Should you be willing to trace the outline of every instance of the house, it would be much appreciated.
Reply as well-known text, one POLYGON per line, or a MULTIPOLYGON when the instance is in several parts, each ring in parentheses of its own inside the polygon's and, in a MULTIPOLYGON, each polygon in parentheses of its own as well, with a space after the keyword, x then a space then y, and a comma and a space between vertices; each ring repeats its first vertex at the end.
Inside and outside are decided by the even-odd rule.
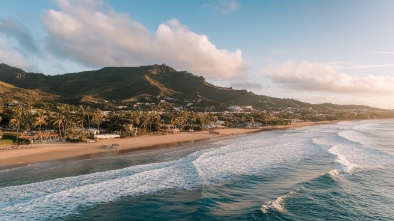
POLYGON ((159 128, 160 133, 161 132, 168 133, 176 133, 180 132, 179 128, 175 125, 171 124, 161 124, 159 128))
POLYGON ((95 140, 104 139, 116 138, 120 138, 120 135, 116 134, 96 134, 98 135, 94 135, 94 138, 95 140))
POLYGON ((237 112, 241 111, 241 107, 239 106, 230 106, 229 105, 228 110, 232 112, 237 112))
POLYGON ((19 102, 15 100, 14 100, 7 105, 9 106, 20 106, 19 102))
POLYGON ((258 122, 252 122, 254 123, 250 122, 246 122, 244 125, 245 128, 256 128, 262 126, 262 123, 258 122))
POLYGON ((108 117, 111 113, 113 111, 102 111, 102 113, 103 115, 108 117))

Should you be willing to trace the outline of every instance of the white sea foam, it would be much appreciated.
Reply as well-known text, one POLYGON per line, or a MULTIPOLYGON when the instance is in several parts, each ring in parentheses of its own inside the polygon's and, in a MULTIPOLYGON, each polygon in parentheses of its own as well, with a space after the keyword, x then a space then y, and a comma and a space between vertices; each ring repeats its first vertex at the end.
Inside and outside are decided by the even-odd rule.
POLYGON ((165 164, 147 166, 138 172, 127 171, 123 170, 95 174, 78 177, 65 178, 61 179, 19 186, 5 188, 1 189, 2 201, 2 207, 0 210, 0 217, 6 220, 21 220, 19 219, 39 220, 51 218, 56 218, 75 213, 80 206, 88 206, 100 203, 110 202, 124 196, 131 196, 156 192, 163 189, 170 188, 182 188, 187 189, 195 186, 199 183, 194 168, 190 167, 188 163, 192 158, 182 160, 182 162, 173 162, 165 164), (110 177, 104 177, 105 174, 110 177))
POLYGON ((329 152, 332 154, 337 156, 337 161, 345 167, 344 171, 349 173, 353 172, 355 168, 377 168, 381 167, 385 165, 393 165, 394 161, 393 155, 375 148, 371 145, 368 137, 364 138, 357 132, 351 131, 342 131, 337 134, 345 138, 351 142, 344 142, 333 145, 329 152))
POLYGON ((334 169, 336 170, 331 170, 329 173, 330 176, 334 178, 338 177, 340 173, 340 170, 338 170, 334 169))
POLYGON ((260 140, 256 138, 252 140, 242 139, 241 141, 235 140, 224 147, 198 151, 178 160, 166 162, 134 166, 122 169, 95 173, 72 177, 68 177, 16 186, 0 188, 0 217, 4 220, 36 220, 55 219, 78 213, 78 208, 114 201, 122 197, 154 193, 158 191, 171 188, 186 189, 191 189, 203 184, 210 184, 222 181, 234 176, 241 175, 257 174, 263 171, 301 157, 313 148, 308 139, 298 134, 297 136, 277 137, 273 139, 266 139, 260 140))
POLYGON ((357 131, 349 130, 345 130, 347 131, 342 131, 338 132, 338 135, 350 141, 357 143, 364 144, 368 144, 369 142, 367 138, 358 132, 357 131))
POLYGON ((335 145, 328 151, 332 154, 337 156, 337 162, 344 166, 344 171, 348 173, 352 173, 356 167, 360 167, 357 164, 353 163, 347 158, 345 156, 343 153, 344 145, 335 145))
MULTIPOLYGON (((324 134, 325 126, 321 129, 311 130, 300 129, 301 132, 283 135, 277 134, 272 139, 266 138, 268 133, 264 135, 266 139, 259 139, 258 135, 215 143, 221 147, 199 151, 177 160, 165 162, 134 166, 122 169, 95 173, 72 177, 68 177, 23 185, 0 188, 0 218, 6 220, 35 220, 56 219, 78 213, 78 208, 114 201, 122 197, 154 193, 158 191, 171 188, 186 189, 191 189, 204 184, 213 184, 240 175, 254 175, 279 166, 293 162, 306 156, 310 157, 322 150, 315 145, 331 145, 330 153, 335 155, 339 163, 344 166, 344 171, 351 172, 360 165, 364 165, 381 158, 379 153, 370 151, 363 145, 351 142, 342 144, 334 129, 330 128, 330 133, 324 134)), ((290 193, 273 201, 268 202, 261 207, 263 212, 272 209, 280 212, 285 211, 285 200, 292 195, 290 193)), ((331 177, 340 173, 335 170, 330 172, 331 177)))
POLYGON ((266 202, 265 205, 264 203, 260 209, 262 212, 266 214, 267 213, 270 211, 280 212, 282 213, 286 212, 285 205, 286 200, 292 196, 297 192, 300 190, 298 189, 296 190, 294 190, 283 196, 278 197, 276 200, 266 202))

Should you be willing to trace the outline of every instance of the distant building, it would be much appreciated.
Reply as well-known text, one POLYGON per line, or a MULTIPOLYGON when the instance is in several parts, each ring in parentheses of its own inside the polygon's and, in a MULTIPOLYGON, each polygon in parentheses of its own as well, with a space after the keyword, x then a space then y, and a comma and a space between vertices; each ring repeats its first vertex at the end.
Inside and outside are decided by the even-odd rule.
POLYGON ((114 134, 97 134, 99 135, 94 135, 94 139, 96 140, 103 139, 120 138, 120 135, 114 134))
POLYGON ((252 111, 253 109, 253 107, 251 106, 244 106, 241 108, 245 111, 252 111))
POLYGON ((20 106, 19 102, 15 100, 14 100, 7 105, 9 106, 20 106))
POLYGON ((230 106, 229 105, 228 110, 232 112, 237 112, 241 111, 241 107, 239 106, 230 106))
POLYGON ((113 111, 102 111, 103 115, 108 117, 111 113, 113 111))

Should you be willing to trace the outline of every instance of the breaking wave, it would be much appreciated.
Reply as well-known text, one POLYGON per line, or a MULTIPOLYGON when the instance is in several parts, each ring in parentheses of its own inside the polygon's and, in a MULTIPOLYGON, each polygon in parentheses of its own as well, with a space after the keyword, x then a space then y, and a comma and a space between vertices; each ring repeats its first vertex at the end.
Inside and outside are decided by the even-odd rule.
POLYGON ((312 147, 305 141, 293 142, 300 137, 287 136, 286 139, 266 139, 262 140, 258 139, 232 143, 219 148, 198 151, 178 160, 129 167, 121 169, 70 177, 61 178, 28 184, 0 188, 0 218, 7 220, 22 220, 27 219, 32 220, 55 219, 76 214, 80 208, 92 206, 98 204, 112 202, 124 197, 155 193, 161 190, 170 189, 193 189, 200 185, 217 183, 240 175, 253 175, 301 157, 312 147))
POLYGON ((287 199, 291 197, 299 191, 299 189, 296 189, 283 196, 281 196, 275 200, 266 202, 266 203, 262 205, 260 210, 264 213, 266 214, 272 211, 276 212, 280 212, 282 213, 286 212, 285 203, 287 199))

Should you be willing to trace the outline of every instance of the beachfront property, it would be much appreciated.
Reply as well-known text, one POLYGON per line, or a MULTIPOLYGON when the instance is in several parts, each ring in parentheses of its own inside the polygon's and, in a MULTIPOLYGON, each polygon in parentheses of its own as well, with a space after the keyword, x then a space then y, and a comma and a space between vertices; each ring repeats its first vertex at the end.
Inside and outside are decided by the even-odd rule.
POLYGON ((95 135, 94 136, 94 140, 97 140, 95 141, 102 139, 107 139, 116 138, 120 138, 120 135, 116 134, 97 134, 95 135))
POLYGON ((30 143, 57 142, 61 141, 59 134, 55 133, 56 132, 52 130, 50 131, 32 132, 24 132, 18 137, 21 139, 29 140, 30 143))
POLYGON ((176 133, 180 132, 179 128, 175 125, 173 124, 161 124, 159 127, 159 132, 166 133, 176 133))

